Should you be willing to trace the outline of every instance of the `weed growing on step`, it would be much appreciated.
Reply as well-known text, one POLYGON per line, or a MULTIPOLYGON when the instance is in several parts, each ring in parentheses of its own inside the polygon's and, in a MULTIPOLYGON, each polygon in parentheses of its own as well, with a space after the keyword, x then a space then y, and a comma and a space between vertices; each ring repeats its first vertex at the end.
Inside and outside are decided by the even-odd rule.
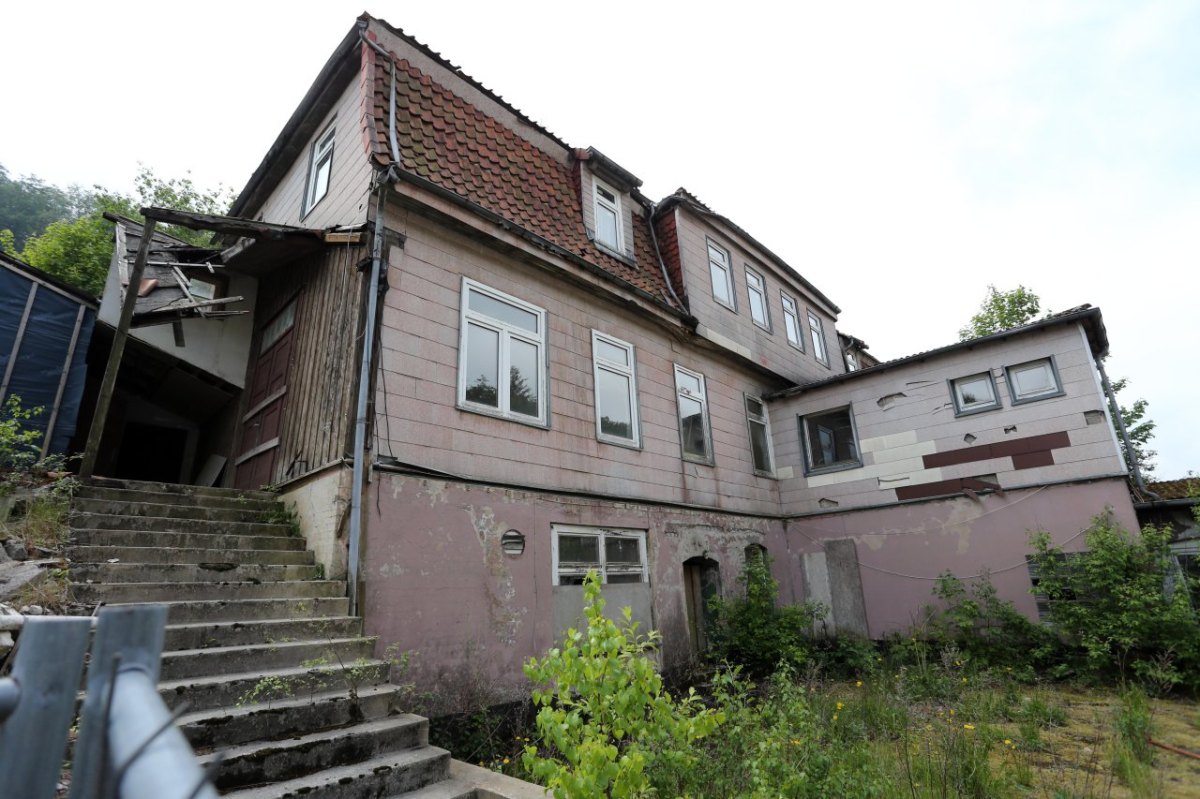
POLYGON ((236 704, 240 707, 257 704, 265 704, 269 710, 273 702, 293 697, 294 687, 293 681, 278 675, 269 674, 263 676, 252 688, 239 698, 236 704))
POLYGON ((262 517, 264 523, 282 525, 287 526, 289 535, 300 537, 301 531, 299 516, 294 504, 285 505, 281 502, 276 502, 262 517))

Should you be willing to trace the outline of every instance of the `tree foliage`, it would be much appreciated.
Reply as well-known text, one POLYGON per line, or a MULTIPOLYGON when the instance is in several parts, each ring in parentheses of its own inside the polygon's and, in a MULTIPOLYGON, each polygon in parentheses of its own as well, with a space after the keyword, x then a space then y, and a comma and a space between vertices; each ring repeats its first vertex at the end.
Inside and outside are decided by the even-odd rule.
MULTIPOLYGON (((110 263, 113 243, 113 224, 102 216, 108 212, 141 221, 140 207, 156 206, 209 214, 223 214, 233 199, 233 192, 222 185, 212 190, 198 188, 190 177, 162 179, 147 167, 141 166, 135 180, 135 195, 122 194, 95 185, 89 192, 73 187, 65 191, 45 184, 35 177, 23 178, 18 189, 11 193, 21 201, 13 204, 14 212, 0 214, 0 226, 13 231, 9 237, 0 229, 0 248, 13 255, 92 294, 101 294, 110 263), (43 221, 47 214, 55 216, 49 223, 43 221)), ((166 226, 163 231, 191 243, 204 246, 211 236, 206 232, 166 226)), ((5 184, 0 179, 0 203, 5 196, 5 184)))
POLYGON ((1040 300, 1034 292, 1022 286, 1006 291, 1000 291, 993 285, 989 285, 986 296, 977 313, 973 315, 967 325, 959 330, 959 340, 963 341, 988 335, 1023 325, 1033 321, 1040 309, 1040 300))
MULTIPOLYGON (((1122 457, 1127 469, 1131 470, 1135 461, 1143 476, 1151 476, 1156 466, 1153 459, 1157 454, 1156 450, 1149 449, 1149 440, 1153 438, 1156 424, 1153 420, 1146 418, 1148 402, 1140 397, 1129 406, 1117 403, 1131 444, 1128 448, 1118 434, 1118 439, 1122 457)), ((1114 398, 1128 385, 1128 378, 1121 378, 1110 382, 1114 398)))

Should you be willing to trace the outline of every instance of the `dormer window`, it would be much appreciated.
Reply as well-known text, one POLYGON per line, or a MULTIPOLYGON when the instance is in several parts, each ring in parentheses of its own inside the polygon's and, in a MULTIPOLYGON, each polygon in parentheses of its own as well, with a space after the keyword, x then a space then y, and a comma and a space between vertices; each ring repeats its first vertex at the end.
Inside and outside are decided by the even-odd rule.
POLYGON ((624 253, 622 229, 621 203, 619 194, 608 186, 595 179, 594 184, 594 203, 595 235, 597 243, 617 252, 624 253))
POLYGON ((334 147, 334 140, 335 128, 331 125, 313 145, 311 155, 308 179, 302 216, 305 215, 321 201, 328 191, 330 180, 334 147))

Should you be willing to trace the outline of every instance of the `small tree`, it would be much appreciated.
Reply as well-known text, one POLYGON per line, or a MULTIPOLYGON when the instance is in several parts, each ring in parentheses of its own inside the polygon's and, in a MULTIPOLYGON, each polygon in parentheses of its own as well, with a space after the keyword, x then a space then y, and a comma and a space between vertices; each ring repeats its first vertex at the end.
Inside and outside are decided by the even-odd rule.
POLYGON ((1040 300, 1034 292, 1022 286, 1006 291, 1000 291, 993 285, 988 285, 987 294, 976 314, 972 316, 967 325, 959 330, 959 340, 963 341, 988 335, 1023 325, 1033 321, 1040 309, 1040 300))
MULTIPOLYGON (((1129 406, 1118 404, 1119 411, 1124 421, 1130 441, 1130 447, 1126 447, 1123 439, 1118 436, 1121 453, 1127 469, 1131 470, 1135 462, 1143 476, 1150 476, 1155 469, 1154 458, 1158 452, 1149 448, 1149 440, 1153 438, 1156 425, 1154 421, 1146 418, 1148 403, 1145 399, 1138 398, 1129 406)), ((1127 387, 1128 377, 1112 381, 1111 386, 1114 397, 1127 387)), ((1117 409, 1112 409, 1110 402, 1110 408, 1115 415, 1117 409)))
MULTIPOLYGON (((624 627, 605 617, 599 576, 592 570, 584 582, 586 629, 569 629, 561 648, 551 649, 543 659, 531 659, 524 667, 525 675, 538 686, 532 693, 538 709, 536 724, 543 748, 528 746, 522 759, 525 767, 548 787, 557 799, 590 799, 646 796, 651 791, 646 768, 658 759, 688 759, 691 743, 713 732, 723 719, 723 713, 702 707, 694 692, 678 702, 669 695, 649 653, 654 647, 658 635, 639 636, 629 608, 623 609, 624 627)), ((672 762, 677 769, 686 763, 672 762)))

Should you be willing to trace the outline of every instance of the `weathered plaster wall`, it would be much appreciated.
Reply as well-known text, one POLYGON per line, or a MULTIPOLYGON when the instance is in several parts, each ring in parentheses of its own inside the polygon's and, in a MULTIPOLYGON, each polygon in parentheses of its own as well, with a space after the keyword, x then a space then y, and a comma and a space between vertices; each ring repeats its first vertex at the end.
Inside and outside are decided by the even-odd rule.
MULTIPOLYGON (((776 573, 785 597, 797 594, 791 582, 782 523, 766 519, 506 489, 397 474, 377 474, 366 504, 369 526, 364 546, 365 614, 368 633, 380 636, 380 649, 394 643, 404 650, 416 650, 411 675, 421 684, 447 693, 482 679, 495 686, 519 684, 523 660, 542 654, 556 642, 555 589, 552 583, 551 526, 557 524, 618 527, 646 530, 649 568, 650 618, 641 621, 662 633, 664 665, 676 665, 689 657, 683 561, 704 554, 720 563, 723 590, 735 591, 747 544, 762 544, 778 559, 776 573), (501 536, 510 529, 525 534, 524 554, 510 557, 501 549, 501 536)), ((636 593, 637 586, 619 586, 608 611, 618 614, 620 594, 636 593)))
POLYGON ((316 561, 324 566, 327 579, 344 579, 347 571, 347 558, 345 534, 345 523, 349 507, 351 469, 347 466, 338 465, 284 486, 280 493, 280 500, 288 508, 294 511, 308 546, 315 553, 316 561))
POLYGON ((1117 521, 1131 531, 1138 527, 1124 480, 1108 480, 981 495, 975 499, 960 497, 795 519, 788 522, 789 550, 803 560, 805 553, 824 553, 826 543, 837 540, 851 540, 856 548, 869 634, 876 638, 907 629, 918 618, 922 607, 935 601, 932 592, 936 578, 946 572, 965 577, 988 571, 1001 597, 1013 601, 1019 611, 1036 620, 1036 609, 1025 559, 1029 551, 1028 538, 1031 531, 1045 530, 1068 551, 1083 549, 1083 532, 1094 517, 1110 507, 1117 521))

